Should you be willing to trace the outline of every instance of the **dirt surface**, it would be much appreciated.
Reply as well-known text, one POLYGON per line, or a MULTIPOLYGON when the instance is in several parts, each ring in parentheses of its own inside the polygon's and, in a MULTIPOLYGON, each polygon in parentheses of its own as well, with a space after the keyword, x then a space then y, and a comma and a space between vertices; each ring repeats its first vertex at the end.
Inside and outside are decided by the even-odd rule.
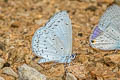
MULTIPOLYGON (((64 74, 66 69, 68 70, 67 71, 71 73, 79 80, 120 80, 120 52, 114 53, 114 51, 103 51, 96 49, 91 48, 89 44, 89 37, 93 28, 97 25, 100 18, 108 6, 110 6, 115 1, 111 0, 0 0, 0 57, 4 59, 5 61, 3 68, 6 67, 11 67, 17 74, 18 72, 18 67, 23 64, 25 63, 32 67, 36 69, 43 74, 47 76, 48 80, 64 80, 65 74, 64 74), (32 37, 35 31, 40 27, 44 26, 45 24, 53 14, 62 10, 66 10, 70 16, 71 22, 72 20, 73 36, 73 54, 77 55, 75 59, 76 60, 73 60, 70 66, 66 67, 65 68, 63 64, 59 64, 57 63, 54 67, 50 67, 55 63, 47 63, 39 65, 37 62, 40 58, 34 57, 36 56, 32 53, 31 44, 32 37)), ((2 69, 0 69, 0 76, 1 76, 6 80, 16 80, 17 78, 2 73, 2 69)))

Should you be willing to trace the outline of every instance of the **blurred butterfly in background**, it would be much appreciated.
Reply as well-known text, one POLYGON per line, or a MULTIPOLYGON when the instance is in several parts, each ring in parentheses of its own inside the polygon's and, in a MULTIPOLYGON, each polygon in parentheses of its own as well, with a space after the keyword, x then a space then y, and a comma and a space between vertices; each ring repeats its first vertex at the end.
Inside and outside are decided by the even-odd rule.
POLYGON ((119 50, 120 48, 120 8, 119 6, 114 4, 115 5, 110 6, 103 15, 100 20, 98 26, 96 26, 93 30, 93 32, 90 37, 90 44, 93 48, 97 48, 103 50, 119 50))
POLYGON ((57 13, 52 17, 51 17, 49 21, 47 22, 45 26, 38 29, 34 34, 32 40, 32 49, 36 56, 37 55, 38 57, 42 57, 43 58, 39 60, 38 63, 42 63, 49 62, 54 61, 52 62, 66 63, 70 63, 73 58, 74 60, 75 56, 76 55, 72 55, 72 29, 71 20, 70 20, 68 15, 66 11, 62 11, 57 13))

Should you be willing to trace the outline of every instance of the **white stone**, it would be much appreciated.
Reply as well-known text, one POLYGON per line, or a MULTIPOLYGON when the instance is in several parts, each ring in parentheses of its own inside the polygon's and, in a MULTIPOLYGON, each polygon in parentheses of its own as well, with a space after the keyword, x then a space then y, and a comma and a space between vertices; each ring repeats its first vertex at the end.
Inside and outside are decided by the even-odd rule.
POLYGON ((2 68, 5 62, 5 60, 1 58, 0 59, 0 70, 2 68))
POLYGON ((27 66, 29 65, 23 64, 22 66, 18 67, 19 79, 20 80, 46 80, 46 79, 45 75, 42 74, 35 69, 31 67, 27 66))
POLYGON ((2 77, 0 77, 0 80, 6 80, 2 77))
POLYGON ((4 68, 3 69, 3 73, 5 73, 6 74, 17 78, 18 76, 16 72, 15 73, 11 67, 6 67, 4 68))
POLYGON ((66 76, 66 80, 77 80, 77 78, 72 74, 71 73, 67 73, 66 76))

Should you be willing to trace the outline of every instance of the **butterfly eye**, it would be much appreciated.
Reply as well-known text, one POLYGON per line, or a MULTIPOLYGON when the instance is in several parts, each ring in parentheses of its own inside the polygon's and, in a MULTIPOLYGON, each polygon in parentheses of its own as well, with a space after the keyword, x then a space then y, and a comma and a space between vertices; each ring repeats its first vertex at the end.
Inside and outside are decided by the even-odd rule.
POLYGON ((72 53, 71 58, 74 59, 76 55, 74 53, 73 55, 72 53))
POLYGON ((95 40, 91 40, 92 43, 95 43, 95 40))

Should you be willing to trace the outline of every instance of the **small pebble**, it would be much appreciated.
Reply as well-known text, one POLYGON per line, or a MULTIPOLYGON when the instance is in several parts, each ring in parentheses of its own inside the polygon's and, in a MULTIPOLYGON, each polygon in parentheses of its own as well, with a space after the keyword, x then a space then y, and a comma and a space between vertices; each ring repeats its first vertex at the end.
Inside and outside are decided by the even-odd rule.
POLYGON ((6 80, 4 78, 0 76, 0 80, 6 80))
POLYGON ((1 58, 0 59, 0 70, 2 68, 5 62, 5 60, 1 58))
POLYGON ((31 67, 27 66, 29 65, 23 64, 22 66, 18 67, 19 79, 20 80, 46 80, 46 79, 45 75, 44 75, 40 73, 35 69, 31 67))
POLYGON ((114 2, 120 6, 120 0, 114 0, 114 2))
POLYGON ((104 57, 105 62, 112 62, 116 64, 119 64, 120 62, 120 54, 111 54, 113 55, 108 55, 104 57))
POLYGON ((0 43, 0 48, 3 52, 5 49, 5 44, 1 42, 0 43))
POLYGON ((92 11, 96 11, 97 9, 97 7, 92 5, 85 9, 87 11, 88 10, 92 11))
POLYGON ((4 67, 6 68, 3 68, 3 73, 5 73, 6 74, 17 78, 18 77, 17 73, 14 72, 12 68, 8 67, 4 67))
POLYGON ((66 78, 66 80, 77 80, 77 79, 73 74, 69 73, 67 73, 66 78))
POLYGON ((13 28, 18 28, 20 26, 20 22, 16 22, 18 21, 14 22, 11 24, 12 29, 13 28))
POLYGON ((5 62, 3 67, 10 67, 10 63, 6 62, 6 64, 5 62))
POLYGON ((82 37, 84 35, 82 33, 78 33, 78 36, 82 37))

